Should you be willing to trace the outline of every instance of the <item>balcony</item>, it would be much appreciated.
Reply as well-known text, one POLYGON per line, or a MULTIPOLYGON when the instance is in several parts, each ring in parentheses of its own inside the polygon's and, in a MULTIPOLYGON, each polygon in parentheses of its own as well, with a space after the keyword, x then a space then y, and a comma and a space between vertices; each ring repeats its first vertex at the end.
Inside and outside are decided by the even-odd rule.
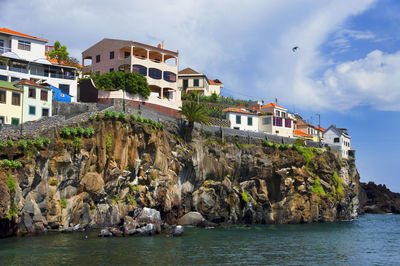
POLYGON ((2 54, 7 52, 11 52, 11 48, 2 46, 0 46, 0 55, 2 55, 2 54))

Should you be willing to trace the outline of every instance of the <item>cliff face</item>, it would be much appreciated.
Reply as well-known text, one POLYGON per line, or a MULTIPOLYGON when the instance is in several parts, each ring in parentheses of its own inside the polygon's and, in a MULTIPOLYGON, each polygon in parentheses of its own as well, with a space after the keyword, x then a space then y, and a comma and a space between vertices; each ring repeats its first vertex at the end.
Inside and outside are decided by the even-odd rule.
POLYGON ((359 195, 360 203, 360 213, 372 213, 376 214, 391 213, 400 214, 400 193, 396 193, 392 192, 384 185, 376 185, 373 181, 368 183, 360 183, 360 197, 359 195))
POLYGON ((133 215, 136 207, 150 207, 160 211, 163 222, 172 224, 189 211, 199 211, 210 223, 302 223, 350 219, 356 216, 358 207, 359 178, 354 162, 341 162, 328 152, 309 151, 302 154, 296 150, 266 147, 225 144, 220 145, 213 141, 198 138, 192 145, 183 144, 178 138, 164 130, 157 130, 142 122, 96 121, 92 123, 96 134, 90 138, 82 138, 80 145, 58 137, 49 146, 40 150, 37 155, 27 154, 13 148, 1 151, 1 158, 18 159, 25 166, 17 170, 0 169, 0 229, 4 235, 42 232, 51 229, 64 229, 78 225, 82 227, 104 227, 119 224, 124 216, 133 215), (6 184, 11 176, 15 181, 15 191, 11 191, 6 184), (11 213, 17 213, 11 221, 5 217, 11 213))

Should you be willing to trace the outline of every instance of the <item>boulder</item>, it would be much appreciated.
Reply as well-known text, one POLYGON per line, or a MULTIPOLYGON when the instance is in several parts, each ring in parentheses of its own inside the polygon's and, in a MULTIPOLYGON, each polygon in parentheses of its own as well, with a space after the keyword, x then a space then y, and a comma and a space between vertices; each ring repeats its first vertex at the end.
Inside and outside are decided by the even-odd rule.
POLYGON ((107 229, 102 229, 99 235, 97 236, 102 237, 111 237, 113 234, 107 229))
POLYGON ((124 223, 122 228, 125 235, 130 235, 135 233, 138 226, 138 224, 133 218, 129 216, 125 216, 124 219, 124 223))
POLYGON ((123 232, 117 228, 113 228, 109 230, 112 234, 114 236, 115 236, 119 237, 123 235, 123 232))
POLYGON ((96 194, 102 191, 103 191, 104 184, 104 180, 102 178, 98 173, 92 172, 88 172, 82 179, 80 183, 82 189, 87 192, 90 193, 96 194))
POLYGON ((174 237, 178 237, 183 235, 184 231, 184 227, 180 225, 177 226, 173 229, 172 234, 174 237))
POLYGON ((146 207, 144 208, 143 208, 141 212, 136 219, 138 223, 144 223, 148 224, 150 223, 154 224, 156 228, 158 233, 162 232, 161 231, 161 225, 162 223, 161 219, 160 212, 154 209, 151 209, 146 207))
POLYGON ((151 223, 147 224, 147 225, 135 230, 135 233, 142 235, 152 235, 156 233, 157 231, 156 225, 152 223, 151 223))
POLYGON ((178 224, 183 225, 191 225, 196 226, 201 223, 204 219, 202 215, 198 212, 190 212, 186 214, 179 219, 178 224))

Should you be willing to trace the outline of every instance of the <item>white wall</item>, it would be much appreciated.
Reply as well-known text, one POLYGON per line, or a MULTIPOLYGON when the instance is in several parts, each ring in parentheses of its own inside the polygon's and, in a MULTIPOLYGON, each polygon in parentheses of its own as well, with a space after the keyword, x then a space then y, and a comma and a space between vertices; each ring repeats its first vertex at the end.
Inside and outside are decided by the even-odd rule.
POLYGON ((23 95, 23 122, 39 120, 42 116, 42 109, 45 108, 49 110, 49 116, 53 115, 52 114, 52 97, 53 99, 52 90, 50 89, 38 88, 26 86, 27 85, 19 86, 21 88, 23 87, 24 92, 23 95), (36 93, 35 98, 31 98, 27 96, 29 96, 29 88, 31 88, 35 89, 36 93), (42 101, 41 98, 41 90, 47 91, 47 101, 42 101), (35 106, 35 115, 29 114, 29 106, 35 106))
POLYGON ((351 138, 343 135, 344 134, 339 134, 333 130, 329 129, 324 133, 323 138, 323 142, 324 144, 328 144, 330 146, 336 146, 340 147, 341 157, 344 158, 348 158, 348 151, 351 150, 351 138), (339 138, 339 142, 334 142, 334 138, 339 138))
POLYGON ((46 58, 45 53, 45 46, 46 42, 32 39, 14 36, 12 36, 11 47, 12 52, 16 53, 19 57, 26 60, 31 61, 42 58, 46 58), (19 40, 32 43, 31 44, 31 50, 29 51, 18 49, 18 42, 19 40))
POLYGON ((258 132, 258 126, 259 128, 258 122, 259 124, 258 116, 256 115, 252 115, 240 113, 236 113, 228 112, 226 115, 227 119, 230 120, 231 124, 231 128, 234 129, 244 130, 258 132), (236 116, 240 116, 241 118, 241 123, 239 124, 236 123, 236 116), (249 117, 252 118, 252 125, 248 125, 248 119, 249 117))

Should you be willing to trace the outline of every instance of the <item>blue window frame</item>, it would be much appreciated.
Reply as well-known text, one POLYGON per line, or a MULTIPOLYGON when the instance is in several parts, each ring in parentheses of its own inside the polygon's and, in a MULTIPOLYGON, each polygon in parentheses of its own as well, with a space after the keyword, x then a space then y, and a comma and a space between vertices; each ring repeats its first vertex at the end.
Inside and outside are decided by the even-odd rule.
POLYGON ((154 68, 149 68, 149 77, 150 77, 154 79, 161 79, 162 77, 162 71, 158 69, 154 68))

